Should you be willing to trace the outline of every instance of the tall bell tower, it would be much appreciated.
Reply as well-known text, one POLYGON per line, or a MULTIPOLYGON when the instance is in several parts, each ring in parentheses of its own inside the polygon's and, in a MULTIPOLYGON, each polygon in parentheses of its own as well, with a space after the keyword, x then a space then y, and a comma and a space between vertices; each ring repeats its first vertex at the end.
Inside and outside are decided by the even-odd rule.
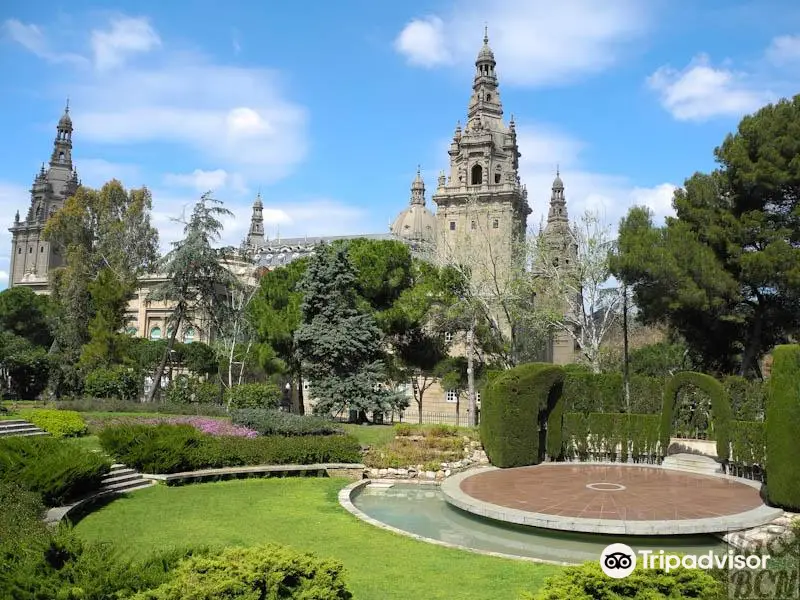
POLYGON ((80 182, 72 160, 72 139, 73 128, 68 102, 58 123, 48 168, 43 164, 40 170, 35 176, 31 190, 31 200, 25 220, 21 220, 17 210, 13 225, 9 230, 12 235, 12 242, 9 281, 9 287, 20 285, 32 287, 36 292, 43 293, 48 292, 48 280, 50 271, 63 264, 63 258, 57 249, 44 239, 43 233, 47 220, 64 205, 65 201, 76 192, 80 182))
POLYGON ((437 206, 437 252, 442 262, 464 264, 470 266, 474 285, 496 288, 507 285, 516 262, 524 257, 523 245, 527 228, 527 217, 531 211, 527 201, 527 191, 519 178, 519 152, 514 119, 505 124, 494 55, 489 45, 488 32, 484 33, 483 44, 475 62, 475 71, 465 126, 457 125, 449 151, 450 163, 450 176, 440 176, 433 200, 437 206))

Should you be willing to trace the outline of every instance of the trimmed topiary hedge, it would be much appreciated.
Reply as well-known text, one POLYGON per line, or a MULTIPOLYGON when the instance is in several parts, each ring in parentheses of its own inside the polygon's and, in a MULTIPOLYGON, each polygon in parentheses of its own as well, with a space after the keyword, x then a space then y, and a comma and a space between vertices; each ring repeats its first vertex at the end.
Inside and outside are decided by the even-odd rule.
POLYGON ((766 462, 766 432, 764 423, 755 421, 731 421, 731 447, 730 466, 736 475, 753 476, 752 471, 756 468, 763 470, 766 462))
POLYGON ((716 379, 706 374, 688 371, 676 374, 668 380, 664 390, 660 432, 661 448, 666 451, 673 429, 674 414, 678 391, 685 385, 693 385, 705 392, 711 398, 712 423, 716 440, 718 460, 725 461, 729 460, 730 446, 730 423, 732 419, 731 408, 723 385, 716 379))
POLYGON ((31 423, 49 433, 55 437, 75 437, 84 435, 87 431, 87 426, 82 416, 77 411, 46 409, 30 409, 20 411, 20 416, 31 423))
POLYGON ((626 462, 630 456, 634 462, 655 462, 659 455, 659 429, 660 419, 659 415, 612 413, 567 413, 564 417, 564 425, 563 429, 564 447, 563 453, 566 458, 584 460, 590 459, 626 462))
POLYGON ((166 474, 212 468, 270 464, 357 463, 361 460, 361 448, 356 438, 348 435, 324 436, 300 436, 290 437, 276 436, 249 438, 227 436, 215 437, 201 433, 189 425, 171 425, 163 424, 154 426, 142 425, 121 425, 104 429, 99 435, 100 443, 107 452, 121 462, 142 472, 166 474))
POLYGON ((41 495, 43 502, 48 506, 59 506, 67 504, 99 489, 102 478, 110 469, 110 461, 101 455, 54 438, 46 437, 11 437, 0 439, 0 482, 13 482, 41 495))
POLYGON ((563 367, 545 363, 533 363, 515 367, 494 378, 486 387, 482 402, 481 425, 481 439, 488 457, 492 464, 499 467, 512 467, 532 465, 539 463, 539 440, 538 421, 540 411, 550 409, 548 424, 548 433, 558 437, 558 449, 561 444, 560 434, 562 409, 558 406, 565 374, 563 367))
POLYGON ((789 510, 796 511, 800 510, 800 462, 798 458, 798 432, 800 432, 800 345, 782 345, 774 348, 772 370, 767 389, 766 416, 766 437, 767 497, 771 503, 789 510))

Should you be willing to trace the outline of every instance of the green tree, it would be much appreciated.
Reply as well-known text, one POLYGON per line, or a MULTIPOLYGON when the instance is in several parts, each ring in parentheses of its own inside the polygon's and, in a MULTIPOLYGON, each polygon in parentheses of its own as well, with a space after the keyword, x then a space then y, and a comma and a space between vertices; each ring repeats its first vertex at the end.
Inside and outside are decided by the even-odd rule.
POLYGON ((165 301, 173 306, 166 328, 171 333, 152 381, 147 400, 152 402, 160 388, 160 383, 179 330, 182 325, 190 325, 200 331, 206 329, 213 333, 219 330, 222 323, 226 322, 228 305, 220 300, 232 286, 236 285, 235 276, 224 266, 222 252, 211 246, 212 242, 219 240, 223 226, 219 218, 233 214, 207 192, 196 203, 189 221, 184 223, 184 238, 173 243, 173 249, 162 259, 161 270, 166 280, 154 288, 149 297, 156 301, 165 301))
POLYGON ((303 294, 298 286, 307 269, 308 259, 303 258, 271 271, 265 272, 260 279, 259 287, 248 308, 256 333, 259 361, 266 371, 272 373, 286 373, 290 378, 297 391, 298 403, 297 412, 302 413, 304 405, 302 379, 303 375, 302 362, 298 359, 296 341, 294 335, 301 322, 301 306, 303 294))
POLYGON ((35 294, 30 288, 17 286, 0 292, 0 331, 4 331, 26 339, 35 346, 49 347, 53 340, 49 321, 52 311, 51 303, 48 296, 35 294))
POLYGON ((88 356, 98 356, 99 348, 106 347, 110 341, 104 327, 110 327, 114 333, 124 326, 124 314, 127 302, 133 292, 138 277, 155 266, 158 255, 158 233, 149 221, 152 202, 151 193, 145 188, 126 191, 119 181, 113 179, 98 190, 82 186, 47 222, 45 236, 65 258, 65 265, 56 270, 52 282, 53 299, 58 305, 58 324, 56 337, 59 348, 77 350, 91 339, 93 335, 99 335, 97 346, 88 356), (114 292, 107 292, 98 288, 97 280, 101 279, 114 287, 114 292), (98 310, 104 312, 91 331, 89 326, 98 310))
POLYGON ((126 311, 131 289, 130 285, 120 280, 111 268, 103 267, 95 279, 89 282, 88 289, 94 309, 94 315, 89 323, 89 341, 81 348, 80 365, 83 370, 118 364, 123 361, 125 350, 130 344, 130 336, 120 331, 126 323, 126 311))
POLYGON ((23 400, 34 400, 46 387, 51 365, 46 348, 35 345, 25 338, 3 331, 0 335, 0 370, 3 374, 4 383, 15 398, 23 400))
POLYGON ((315 411, 322 413, 337 413, 347 408, 364 414, 368 411, 381 412, 392 409, 397 399, 395 394, 379 388, 385 381, 385 367, 381 359, 383 352, 383 336, 372 315, 360 308, 356 287, 357 279, 354 267, 347 257, 346 249, 323 246, 309 260, 308 267, 298 287, 303 295, 301 309, 302 321, 295 333, 296 355, 312 382, 316 400, 315 411))
POLYGON ((668 219, 663 227, 655 227, 650 214, 645 208, 633 208, 620 225, 619 254, 613 261, 614 274, 633 287, 636 303, 645 322, 665 321, 681 333, 690 349, 702 359, 705 370, 746 375, 759 374, 758 360, 772 347, 788 340, 800 331, 800 138, 800 95, 767 106, 740 122, 737 132, 729 135, 714 153, 720 167, 711 174, 695 173, 673 197, 677 217, 668 219))

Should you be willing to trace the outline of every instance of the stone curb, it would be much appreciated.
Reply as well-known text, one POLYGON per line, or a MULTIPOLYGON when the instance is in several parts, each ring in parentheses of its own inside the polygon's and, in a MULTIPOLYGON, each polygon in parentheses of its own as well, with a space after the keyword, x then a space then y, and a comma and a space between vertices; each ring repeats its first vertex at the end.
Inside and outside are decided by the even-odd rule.
MULTIPOLYGON (((639 521, 624 521, 605 519, 591 519, 576 517, 566 517, 525 511, 493 504, 473 498, 462 491, 460 485, 462 481, 476 474, 498 469, 495 467, 481 467, 456 474, 444 481, 441 487, 445 500, 452 505, 470 513, 499 521, 553 530, 620 535, 642 535, 653 536, 664 535, 709 534, 742 530, 766 524, 783 514, 782 510, 763 505, 751 510, 727 516, 696 519, 639 521)), ((723 478, 760 489, 762 483, 723 474, 693 474, 698 476, 723 478)), ((625 464, 626 467, 662 468, 656 465, 641 464, 625 464)), ((595 466, 620 466, 620 463, 593 463, 586 463, 595 466)), ((541 463, 538 467, 558 466, 565 463, 541 463)))
POLYGON ((375 481, 368 479, 352 483, 339 491, 338 498, 340 505, 346 510, 360 520, 384 530, 420 541, 452 549, 466 551, 471 553, 494 557, 541 564, 548 564, 560 566, 570 566, 581 563, 560 562, 489 551, 485 551, 426 537, 403 530, 374 519, 359 509, 352 503, 351 495, 371 483, 384 483, 390 481, 398 483, 428 486, 438 486, 439 482, 427 481, 410 481, 406 479, 391 480, 383 478, 375 481))

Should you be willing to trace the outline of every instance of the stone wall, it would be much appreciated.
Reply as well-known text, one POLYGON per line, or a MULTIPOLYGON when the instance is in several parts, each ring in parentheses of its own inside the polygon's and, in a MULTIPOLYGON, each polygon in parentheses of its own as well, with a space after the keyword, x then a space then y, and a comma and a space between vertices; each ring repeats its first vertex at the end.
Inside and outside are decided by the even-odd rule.
POLYGON ((371 479, 407 479, 428 480, 432 481, 441 480, 453 474, 474 466, 490 464, 485 452, 481 447, 480 442, 472 441, 469 446, 465 457, 458 461, 441 463, 439 471, 424 471, 424 465, 410 465, 404 468, 386 468, 382 469, 368 468, 364 471, 365 477, 371 479))

